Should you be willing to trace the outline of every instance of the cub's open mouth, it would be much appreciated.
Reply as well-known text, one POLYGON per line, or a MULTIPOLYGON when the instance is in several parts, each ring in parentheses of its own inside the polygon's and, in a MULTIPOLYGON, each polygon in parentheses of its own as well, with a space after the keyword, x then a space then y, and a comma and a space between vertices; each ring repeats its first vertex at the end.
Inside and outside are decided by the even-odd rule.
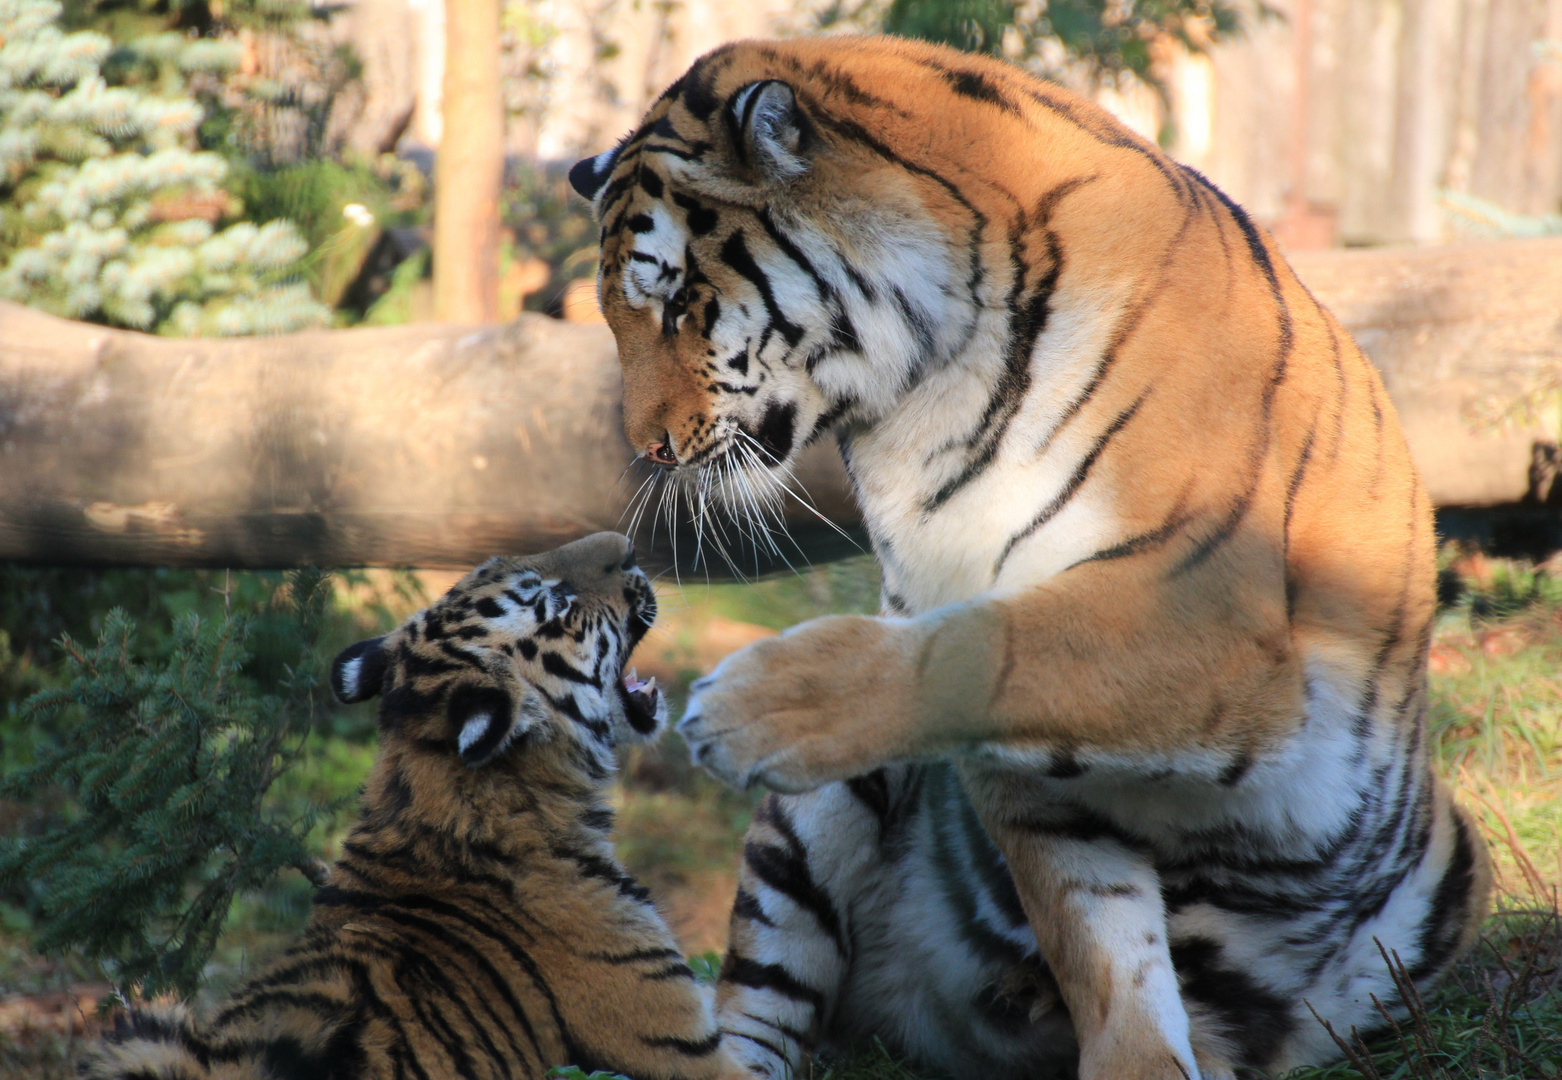
POLYGON ((658 719, 664 708, 662 695, 654 676, 644 681, 639 680, 635 669, 631 668, 622 678, 618 687, 628 720, 633 728, 642 734, 651 734, 658 728, 658 719))

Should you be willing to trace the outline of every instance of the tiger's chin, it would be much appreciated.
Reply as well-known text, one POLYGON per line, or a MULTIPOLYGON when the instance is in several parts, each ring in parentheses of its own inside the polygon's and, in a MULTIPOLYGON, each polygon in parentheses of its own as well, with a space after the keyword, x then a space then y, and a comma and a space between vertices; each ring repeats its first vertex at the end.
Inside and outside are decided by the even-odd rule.
POLYGON ((675 534, 691 528, 695 535, 694 565, 709 559, 738 571, 753 567, 756 553, 766 562, 788 562, 795 547, 788 530, 786 508, 791 501, 811 507, 810 499, 794 480, 794 468, 804 449, 839 417, 841 411, 830 409, 822 394, 803 392, 747 403, 747 409, 726 414, 708 424, 714 437, 703 446, 676 449, 681 464, 659 464, 657 475, 643 484, 631 509, 631 533, 647 518, 661 521, 675 534))
POLYGON ((695 483, 704 489, 710 502, 741 525, 756 525, 771 521, 778 529, 783 518, 782 510, 788 493, 792 489, 795 454, 777 458, 764 455, 754 448, 741 442, 734 442, 726 451, 714 457, 701 467, 695 483))

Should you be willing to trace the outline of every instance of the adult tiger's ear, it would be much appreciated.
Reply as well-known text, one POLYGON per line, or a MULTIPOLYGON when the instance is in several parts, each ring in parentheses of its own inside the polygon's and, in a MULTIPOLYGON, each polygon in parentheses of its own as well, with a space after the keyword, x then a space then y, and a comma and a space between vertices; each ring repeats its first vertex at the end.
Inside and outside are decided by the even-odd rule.
POLYGON ((331 684, 336 697, 345 704, 364 701, 380 693, 387 666, 383 636, 358 642, 342 651, 333 662, 331 684))
POLYGON ((507 689, 491 684, 468 685, 457 688, 451 694, 447 706, 448 716, 461 759, 468 767, 477 767, 489 762, 516 739, 537 730, 548 721, 549 712, 546 704, 536 691, 527 686, 519 703, 507 689))
POLYGON ((810 167, 807 151, 814 138, 812 126, 800 107, 792 87, 778 80, 764 80, 746 85, 737 91, 728 103, 726 121, 735 151, 742 163, 754 171, 762 182, 776 184, 786 182, 806 173, 810 167))
POLYGON ((569 170, 568 177, 572 187, 585 199, 594 202, 610 175, 616 162, 621 146, 615 147, 598 155, 580 160, 569 170))

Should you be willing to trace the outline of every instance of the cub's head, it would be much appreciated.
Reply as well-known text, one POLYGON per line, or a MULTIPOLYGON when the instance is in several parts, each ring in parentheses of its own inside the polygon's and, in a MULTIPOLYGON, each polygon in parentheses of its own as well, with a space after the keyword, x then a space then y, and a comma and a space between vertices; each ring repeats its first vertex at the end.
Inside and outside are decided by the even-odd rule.
POLYGON ((888 39, 858 39, 850 45, 813 41, 732 44, 702 58, 654 104, 641 125, 614 148, 577 164, 569 175, 576 190, 591 201, 601 226, 600 303, 618 343, 622 365, 626 435, 644 457, 735 506, 767 491, 808 441, 839 420, 883 414, 930 360, 952 354, 973 326, 969 255, 952 256, 952 245, 966 243, 973 219, 931 171, 912 168, 879 138, 908 123, 905 109, 873 91, 897 82, 909 88, 895 97, 915 102, 920 79, 945 85, 942 63, 968 63, 955 53, 888 39))
POLYGON ((605 531, 537 556, 491 558, 457 583, 444 597, 393 632, 346 648, 333 663, 332 686, 339 700, 352 703, 381 695, 380 717, 383 736, 478 767, 537 741, 567 740, 600 761, 617 741, 652 738, 666 722, 666 706, 653 679, 643 684, 623 671, 630 653, 654 622, 657 601, 626 537, 605 531))

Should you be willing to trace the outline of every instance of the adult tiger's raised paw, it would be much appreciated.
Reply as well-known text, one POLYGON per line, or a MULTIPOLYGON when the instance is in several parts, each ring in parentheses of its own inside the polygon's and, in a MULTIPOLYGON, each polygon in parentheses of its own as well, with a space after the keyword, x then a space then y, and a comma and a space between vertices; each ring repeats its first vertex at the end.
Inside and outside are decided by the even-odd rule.
POLYGON ((916 743, 915 663, 917 634, 911 622, 862 616, 830 616, 805 622, 776 637, 764 639, 727 656, 710 675, 695 682, 679 729, 697 763, 725 782, 740 789, 762 784, 780 792, 795 793, 868 772, 887 762, 925 752, 916 743))

